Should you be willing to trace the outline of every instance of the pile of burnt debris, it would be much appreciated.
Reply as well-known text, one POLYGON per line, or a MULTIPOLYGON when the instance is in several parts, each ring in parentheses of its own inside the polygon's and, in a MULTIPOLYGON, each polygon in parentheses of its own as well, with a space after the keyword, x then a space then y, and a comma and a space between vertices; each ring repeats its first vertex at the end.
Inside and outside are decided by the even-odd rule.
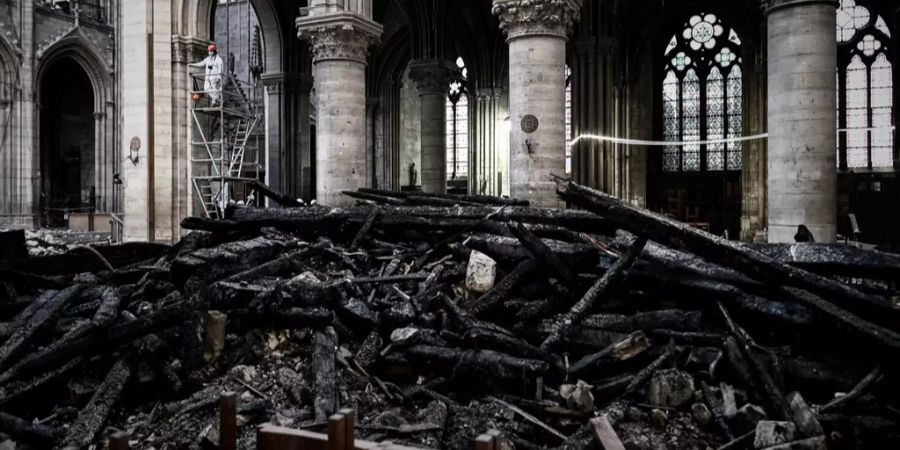
POLYGON ((575 209, 540 209, 518 201, 490 197, 407 194, 367 190, 350 193, 360 204, 343 210, 314 206, 276 209, 230 208, 225 220, 188 219, 181 225, 192 232, 174 247, 134 244, 0 263, 0 433, 18 448, 100 448, 112 432, 125 432, 137 449, 218 448, 217 402, 223 390, 239 393, 240 448, 254 448, 255 429, 265 423, 320 432, 336 409, 354 408, 360 438, 426 448, 471 449, 473 438, 491 428, 501 431, 510 448, 619 449, 900 449, 900 310, 896 305, 900 267, 898 256, 827 244, 757 245, 733 243, 638 209, 576 184, 560 181, 559 196, 575 209))

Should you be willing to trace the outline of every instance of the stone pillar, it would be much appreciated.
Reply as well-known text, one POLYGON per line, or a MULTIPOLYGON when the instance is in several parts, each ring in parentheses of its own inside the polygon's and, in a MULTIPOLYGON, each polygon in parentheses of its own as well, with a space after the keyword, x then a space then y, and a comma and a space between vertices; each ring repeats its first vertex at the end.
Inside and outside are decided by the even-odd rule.
POLYGON ((313 75, 316 94, 316 145, 316 195, 319 203, 331 206, 345 206, 353 204, 352 199, 342 195, 342 191, 359 189, 366 186, 366 81, 365 72, 368 47, 378 39, 382 30, 381 26, 364 16, 348 12, 327 12, 321 15, 311 14, 319 10, 310 8, 310 14, 296 19, 300 37, 310 40, 313 57, 313 75))
MULTIPOLYGON (((39 116, 35 100, 35 60, 26 52, 26 57, 0 61, 6 65, 9 86, 2 116, 6 138, 0 148, 0 228, 29 229, 39 225, 40 151, 34 132, 39 128, 38 120, 39 116), (13 86, 12 72, 18 70, 19 85, 13 86)), ((35 31, 37 27, 33 26, 35 2, 17 2, 8 4, 7 8, 14 9, 13 14, 23 20, 15 20, 10 14, 8 26, 15 26, 20 32, 18 46, 29 51, 35 47, 35 31)))
POLYGON ((806 225, 818 242, 833 242, 836 237, 836 69, 837 51, 834 35, 838 2, 834 0, 769 0, 767 15, 768 37, 768 123, 769 133, 768 176, 768 239, 771 243, 793 242, 798 225, 806 225))
POLYGON ((295 86, 294 100, 296 104, 294 121, 297 162, 295 174, 291 185, 294 195, 307 201, 311 201, 313 196, 312 175, 313 166, 312 157, 311 125, 310 120, 311 115, 310 96, 313 84, 311 76, 302 74, 295 86))
POLYGON ((421 168, 421 184, 423 192, 441 194, 446 193, 447 179, 447 172, 446 105, 450 78, 456 69, 455 65, 449 61, 439 60, 420 60, 410 63, 410 76, 416 84, 420 98, 421 168))
POLYGON ((511 126, 510 141, 510 185, 512 197, 526 199, 538 206, 560 206, 550 174, 565 176, 565 66, 566 44, 573 22, 579 17, 582 0, 493 0, 493 14, 500 17, 501 27, 507 34, 509 49, 509 102, 511 126))
MULTIPOLYGON (((895 171, 900 172, 900 127, 895 127, 894 134, 893 165, 895 171)), ((894 106, 895 116, 894 121, 897 125, 897 111, 900 111, 900 89, 894 87, 893 91, 894 97, 894 106)), ((894 30, 900 30, 900 3, 894 7, 893 14, 894 30)), ((893 86, 900 86, 900 72, 895 62, 893 73, 893 86)), ((893 49, 895 58, 894 61, 900 61, 900 45, 894 44, 893 49)), ((900 39, 894 34, 894 41, 900 44, 900 39)))
POLYGON ((312 80, 307 76, 296 74, 274 73, 263 75, 261 79, 266 89, 268 104, 264 126, 266 131, 266 149, 265 156, 267 171, 267 186, 288 196, 310 200, 309 196, 311 192, 309 171, 311 166, 310 155, 310 136, 309 105, 312 80))

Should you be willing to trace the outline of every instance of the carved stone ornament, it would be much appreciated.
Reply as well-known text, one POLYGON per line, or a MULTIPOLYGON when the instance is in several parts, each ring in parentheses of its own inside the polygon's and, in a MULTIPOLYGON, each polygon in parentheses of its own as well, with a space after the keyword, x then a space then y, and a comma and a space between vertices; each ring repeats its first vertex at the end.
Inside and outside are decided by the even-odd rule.
POLYGON ((300 38, 309 40, 313 63, 328 60, 347 60, 359 62, 365 64, 369 48, 379 42, 379 36, 366 29, 361 28, 351 24, 344 24, 336 23, 302 29, 299 33, 300 38))
POLYGON ((774 11, 785 8, 799 6, 815 4, 822 4, 834 6, 836 9, 840 6, 839 0, 762 0, 767 15, 774 11))
POLYGON ((426 60, 422 61, 413 61, 410 65, 410 77, 415 83, 418 89, 419 95, 436 94, 446 94, 450 80, 455 72, 456 67, 452 62, 440 60, 426 60))
POLYGON ((574 23, 579 19, 582 0, 494 0, 492 13, 500 18, 500 28, 506 32, 509 40, 524 36, 535 35, 546 35, 567 38, 571 33, 574 23))
POLYGON ((172 43, 172 54, 173 62, 181 64, 188 64, 200 61, 207 57, 208 52, 207 50, 208 42, 197 39, 180 36, 174 36, 172 43))

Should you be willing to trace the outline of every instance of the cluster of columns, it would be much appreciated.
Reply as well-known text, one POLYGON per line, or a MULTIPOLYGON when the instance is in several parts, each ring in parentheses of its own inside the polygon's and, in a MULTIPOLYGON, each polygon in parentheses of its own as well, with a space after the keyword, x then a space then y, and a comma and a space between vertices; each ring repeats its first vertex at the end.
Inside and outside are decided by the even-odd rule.
POLYGON ((565 155, 565 67, 566 43, 574 22, 578 19, 583 0, 494 0, 493 13, 500 18, 501 26, 508 36, 509 54, 510 172, 511 197, 530 199, 533 204, 543 206, 558 206, 559 202, 551 174, 562 176, 566 174, 565 155))
MULTIPOLYGON (((771 242, 791 242, 798 224, 805 224, 821 242, 834 240, 836 231, 836 137, 835 24, 836 0, 770 0, 767 5, 769 76, 768 231, 771 242)), ((512 197, 525 198, 540 206, 559 206, 551 174, 565 175, 565 59, 567 39, 581 8, 582 0, 493 0, 493 11, 507 35, 509 48, 510 188, 512 197)), ((326 0, 313 0, 305 15, 296 20, 301 36, 311 41, 317 105, 317 197, 320 202, 333 205, 347 204, 340 192, 366 186, 365 67, 368 47, 377 40, 382 28, 371 19, 371 7, 354 11, 332 5, 326 0)), ((421 97, 422 187, 427 192, 444 192, 446 187, 446 88, 454 66, 445 60, 414 61, 410 70, 421 97)))
MULTIPOLYGON (((581 8, 582 0, 495 0, 493 10, 507 34, 510 51, 510 187, 512 196, 531 200, 536 205, 557 206, 558 202, 551 174, 565 175, 565 66, 566 42, 581 8)), ((378 39, 382 28, 372 20, 371 9, 360 4, 343 8, 326 0, 313 0, 296 21, 300 37, 310 41, 313 57, 313 74, 317 99, 317 126, 316 191, 319 203, 339 206, 349 204, 340 192, 365 187, 367 182, 366 159, 366 137, 365 66, 368 47, 378 39)), ((446 97, 449 80, 456 68, 451 61, 435 59, 414 61, 411 65, 411 74, 420 95, 421 145, 421 177, 423 191, 431 193, 446 192, 446 97)))
POLYGON ((349 201, 341 192, 366 187, 367 176, 366 163, 366 61, 369 47, 380 38, 382 27, 372 20, 371 5, 364 2, 345 8, 327 0, 311 0, 310 5, 296 21, 300 37, 309 41, 312 53, 314 86, 316 93, 316 144, 316 196, 319 203, 335 206, 347 205, 349 201))

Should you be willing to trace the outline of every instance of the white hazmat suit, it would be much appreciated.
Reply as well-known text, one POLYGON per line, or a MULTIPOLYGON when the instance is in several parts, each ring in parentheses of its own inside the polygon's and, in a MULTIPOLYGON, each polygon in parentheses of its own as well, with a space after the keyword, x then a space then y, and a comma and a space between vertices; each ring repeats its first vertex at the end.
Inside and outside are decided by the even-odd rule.
POLYGON ((223 60, 216 51, 212 50, 207 58, 197 63, 189 64, 193 67, 205 67, 205 77, 204 90, 206 95, 209 96, 211 104, 218 104, 221 98, 222 85, 223 83, 222 76, 225 71, 225 66, 223 60))

